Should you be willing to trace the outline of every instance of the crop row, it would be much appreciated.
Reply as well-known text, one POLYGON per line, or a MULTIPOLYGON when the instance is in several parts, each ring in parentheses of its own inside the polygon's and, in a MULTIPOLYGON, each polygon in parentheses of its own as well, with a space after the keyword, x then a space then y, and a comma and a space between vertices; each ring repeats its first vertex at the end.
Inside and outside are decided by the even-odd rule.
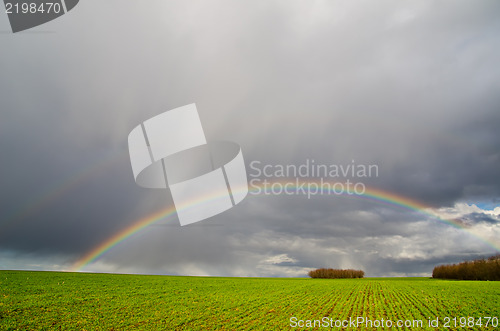
POLYGON ((22 272, 0 271, 0 330, 16 330, 63 329, 67 330, 122 329, 211 329, 232 330, 236 329, 279 330, 288 328, 292 317, 303 320, 321 319, 325 317, 335 320, 363 317, 368 319, 405 320, 468 316, 500 316, 500 282, 460 282, 418 278, 410 279, 369 278, 365 279, 287 279, 180 277, 39 272, 22 272))

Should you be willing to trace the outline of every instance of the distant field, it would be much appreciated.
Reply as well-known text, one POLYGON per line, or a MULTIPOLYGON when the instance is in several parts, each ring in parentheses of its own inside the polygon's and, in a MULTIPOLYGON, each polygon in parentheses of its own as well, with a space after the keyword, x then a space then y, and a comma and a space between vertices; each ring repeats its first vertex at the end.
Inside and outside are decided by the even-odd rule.
MULTIPOLYGON (((361 318, 388 322, 422 320, 424 329, 433 329, 428 326, 428 319, 434 320, 439 317, 440 329, 459 330, 460 322, 475 323, 471 330, 500 329, 491 327, 500 316, 500 282, 447 281, 422 278, 375 278, 340 280, 312 279, 234 278, 151 276, 45 272, 0 271, 0 330, 126 330, 130 329, 189 330, 219 329, 224 330, 247 329, 270 330, 291 329, 290 324, 313 323, 315 319, 325 323, 340 323, 361 318), (450 328, 443 328, 447 316, 450 328), (464 320, 459 317, 469 317, 474 319, 464 320)), ((392 329, 423 329, 418 327, 398 328, 394 324, 392 329)), ((366 329, 366 324, 362 324, 356 329, 366 329)))

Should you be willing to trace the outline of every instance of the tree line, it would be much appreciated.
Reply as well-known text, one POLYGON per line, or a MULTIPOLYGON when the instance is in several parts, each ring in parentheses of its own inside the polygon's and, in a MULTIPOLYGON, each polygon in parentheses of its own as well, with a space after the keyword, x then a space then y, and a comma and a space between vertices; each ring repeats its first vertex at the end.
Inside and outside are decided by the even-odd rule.
POLYGON ((500 281, 500 254, 496 255, 485 259, 484 258, 471 261, 466 261, 461 263, 436 266, 433 270, 432 278, 466 280, 481 280, 500 281))
POLYGON ((331 279, 348 278, 364 278, 364 271, 361 270, 345 269, 319 268, 321 269, 312 270, 308 272, 309 277, 314 278, 327 278, 331 279))

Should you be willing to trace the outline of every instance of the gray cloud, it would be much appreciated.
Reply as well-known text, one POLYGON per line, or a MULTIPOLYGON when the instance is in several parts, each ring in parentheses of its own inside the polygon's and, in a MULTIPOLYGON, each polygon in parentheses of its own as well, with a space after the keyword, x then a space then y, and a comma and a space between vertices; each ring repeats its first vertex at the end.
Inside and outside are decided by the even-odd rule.
MULTIPOLYGON (((96 246, 138 220, 172 203, 165 192, 141 189, 135 185, 129 165, 126 138, 130 130, 144 120, 166 110, 196 101, 208 140, 232 140, 241 144, 247 165, 253 160, 274 164, 300 164, 309 158, 325 164, 378 163, 380 176, 366 179, 367 185, 413 199, 437 208, 455 208, 457 202, 469 203, 486 202, 498 206, 500 191, 499 76, 498 1, 485 1, 480 4, 461 1, 437 4, 429 1, 398 3, 391 1, 354 3, 274 1, 263 3, 218 1, 214 3, 154 2, 148 5, 110 1, 104 4, 86 0, 66 16, 35 29, 52 33, 0 34, 2 40, 0 90, 1 109, 0 132, 2 173, 0 177, 0 250, 4 268, 31 268, 64 269, 96 246)), ((274 276, 304 276, 307 269, 324 266, 364 268, 368 275, 427 275, 435 264, 492 254, 495 250, 470 233, 498 242, 499 226, 494 217, 482 211, 466 214, 473 221, 468 232, 456 230, 421 213, 371 200, 344 197, 262 196, 250 196, 239 206, 200 225, 180 228, 174 216, 146 229, 119 244, 90 266, 88 270, 151 273, 274 276)), ((0 15, 0 27, 7 31, 7 18, 0 15)))

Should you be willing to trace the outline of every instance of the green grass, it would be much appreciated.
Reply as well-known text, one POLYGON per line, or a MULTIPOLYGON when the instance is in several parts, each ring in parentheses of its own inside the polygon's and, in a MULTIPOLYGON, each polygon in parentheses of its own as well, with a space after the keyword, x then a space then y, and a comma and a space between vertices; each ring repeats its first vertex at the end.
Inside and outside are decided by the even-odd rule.
MULTIPOLYGON (((290 318, 295 317, 299 320, 321 319, 325 316, 334 320, 361 317, 393 320, 420 319, 427 323, 428 318, 440 318, 441 326, 445 317, 475 317, 500 317, 500 282, 447 281, 422 278, 375 278, 338 280, 316 279, 186 277, 100 274, 46 272, 0 271, 0 330, 156 330, 199 330, 214 329, 229 330, 242 329, 273 330, 290 329, 290 318)), ((468 328, 487 330, 482 319, 483 327, 468 328)), ((458 329, 453 327, 446 330, 458 329)))

